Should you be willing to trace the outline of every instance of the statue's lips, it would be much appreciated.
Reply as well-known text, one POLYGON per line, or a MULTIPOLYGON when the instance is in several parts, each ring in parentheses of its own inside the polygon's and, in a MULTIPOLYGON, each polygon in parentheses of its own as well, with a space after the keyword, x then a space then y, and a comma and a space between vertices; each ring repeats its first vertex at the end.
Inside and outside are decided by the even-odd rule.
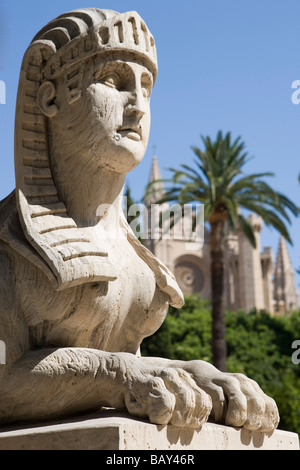
POLYGON ((126 137, 136 141, 140 141, 142 138, 142 131, 140 127, 136 126, 132 126, 130 127, 124 127, 118 130, 118 135, 119 133, 122 137, 126 137))

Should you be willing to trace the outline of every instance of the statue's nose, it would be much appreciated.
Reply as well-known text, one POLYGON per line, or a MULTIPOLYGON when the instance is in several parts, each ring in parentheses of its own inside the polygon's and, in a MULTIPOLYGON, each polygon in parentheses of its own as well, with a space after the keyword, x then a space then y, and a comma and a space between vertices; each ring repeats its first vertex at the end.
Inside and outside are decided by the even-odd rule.
POLYGON ((146 101, 143 95, 142 89, 138 89, 133 92, 132 92, 129 100, 128 103, 125 108, 125 114, 126 116, 130 116, 134 114, 137 116, 138 120, 140 120, 146 112, 146 101))

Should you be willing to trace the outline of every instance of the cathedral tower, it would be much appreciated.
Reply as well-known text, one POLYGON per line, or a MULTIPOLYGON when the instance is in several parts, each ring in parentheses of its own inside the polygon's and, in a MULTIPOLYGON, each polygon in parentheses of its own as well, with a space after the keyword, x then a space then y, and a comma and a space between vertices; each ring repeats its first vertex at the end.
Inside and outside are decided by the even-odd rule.
POLYGON ((274 297, 276 304, 276 310, 280 313, 297 309, 299 308, 299 297, 295 282, 295 275, 293 267, 291 263, 285 240, 281 235, 279 244, 274 275, 274 297))

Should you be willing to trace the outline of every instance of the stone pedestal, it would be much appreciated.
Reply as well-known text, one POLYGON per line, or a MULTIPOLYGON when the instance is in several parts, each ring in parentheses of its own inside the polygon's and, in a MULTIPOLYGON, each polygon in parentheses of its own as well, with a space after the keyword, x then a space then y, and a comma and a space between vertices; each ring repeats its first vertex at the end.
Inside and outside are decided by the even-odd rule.
POLYGON ((199 450, 299 450, 299 439, 296 433, 277 430, 270 435, 208 423, 204 424, 202 429, 196 430, 182 429, 171 426, 157 426, 142 420, 133 419, 125 413, 119 413, 108 411, 81 416, 67 420, 23 426, 8 426, 0 428, 0 450, 170 450, 183 450, 187 452, 199 450))

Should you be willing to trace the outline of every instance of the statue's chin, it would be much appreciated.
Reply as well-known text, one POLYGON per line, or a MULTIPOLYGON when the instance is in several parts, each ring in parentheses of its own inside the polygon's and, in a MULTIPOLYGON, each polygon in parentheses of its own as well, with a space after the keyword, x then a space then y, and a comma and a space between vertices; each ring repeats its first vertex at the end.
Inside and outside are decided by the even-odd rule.
POLYGON ((129 172, 136 168, 143 158, 146 150, 146 146, 145 142, 136 140, 126 136, 122 136, 114 142, 114 148, 107 152, 105 159, 108 167, 115 172, 124 174, 129 172))

